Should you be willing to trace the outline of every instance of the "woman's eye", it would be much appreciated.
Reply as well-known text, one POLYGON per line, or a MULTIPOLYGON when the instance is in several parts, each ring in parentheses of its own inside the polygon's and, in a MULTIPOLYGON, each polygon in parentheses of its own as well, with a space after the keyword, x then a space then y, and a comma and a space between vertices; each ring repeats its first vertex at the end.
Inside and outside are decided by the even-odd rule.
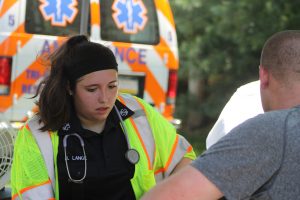
POLYGON ((112 89, 117 87, 117 85, 109 85, 109 88, 112 89))
POLYGON ((97 90, 94 88, 87 88, 88 93, 89 92, 93 92, 97 90))

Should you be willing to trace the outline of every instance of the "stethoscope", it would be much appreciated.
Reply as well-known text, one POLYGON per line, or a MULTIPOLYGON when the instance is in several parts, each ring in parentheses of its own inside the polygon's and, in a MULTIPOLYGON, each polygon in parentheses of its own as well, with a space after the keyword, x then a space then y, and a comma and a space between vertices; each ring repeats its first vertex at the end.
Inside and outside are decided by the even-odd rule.
MULTIPOLYGON (((87 167, 86 154, 84 144, 84 142, 82 138, 79 134, 75 133, 71 134, 69 134, 64 136, 63 141, 64 153, 65 157, 65 161, 66 169, 68 174, 69 180, 75 183, 79 183, 83 181, 86 177, 87 167), (82 149, 84 157, 84 173, 81 179, 75 179, 71 177, 69 169, 68 160, 66 151, 67 145, 67 139, 71 136, 73 136, 79 139, 82 149)), ((118 109, 117 108, 115 104, 114 107, 114 108, 120 121, 120 124, 122 129, 124 133, 128 148, 128 149, 125 154, 125 157, 130 163, 135 165, 136 164, 139 162, 140 156, 137 150, 133 148, 131 148, 130 143, 128 137, 128 133, 118 109)))

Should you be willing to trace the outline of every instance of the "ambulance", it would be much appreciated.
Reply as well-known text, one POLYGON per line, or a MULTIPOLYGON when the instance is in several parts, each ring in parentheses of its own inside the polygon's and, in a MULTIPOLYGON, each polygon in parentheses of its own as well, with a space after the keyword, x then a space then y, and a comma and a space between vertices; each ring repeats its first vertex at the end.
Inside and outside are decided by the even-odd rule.
POLYGON ((177 83, 177 74, 179 66, 177 40, 174 20, 168 0, 45 0, 0 0, 0 120, 8 120, 17 126, 28 119, 36 111, 35 100, 31 98, 35 92, 38 84, 47 74, 47 70, 43 62, 43 58, 52 52, 69 36, 79 34, 87 34, 91 41, 103 44, 111 48, 115 55, 119 64, 120 91, 131 93, 144 99, 160 111, 165 117, 177 126, 181 121, 173 118, 177 83))

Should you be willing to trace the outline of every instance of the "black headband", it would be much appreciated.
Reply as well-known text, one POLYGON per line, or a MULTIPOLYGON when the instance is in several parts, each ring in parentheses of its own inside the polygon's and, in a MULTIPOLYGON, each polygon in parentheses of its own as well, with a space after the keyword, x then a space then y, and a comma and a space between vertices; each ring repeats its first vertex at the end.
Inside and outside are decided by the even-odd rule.
POLYGON ((109 48, 104 46, 100 44, 87 41, 81 43, 76 45, 72 45, 70 51, 70 59, 71 61, 69 66, 66 66, 66 72, 68 77, 70 81, 75 81, 79 78, 87 74, 97 71, 111 69, 118 71, 118 65, 115 57, 113 53, 109 48))

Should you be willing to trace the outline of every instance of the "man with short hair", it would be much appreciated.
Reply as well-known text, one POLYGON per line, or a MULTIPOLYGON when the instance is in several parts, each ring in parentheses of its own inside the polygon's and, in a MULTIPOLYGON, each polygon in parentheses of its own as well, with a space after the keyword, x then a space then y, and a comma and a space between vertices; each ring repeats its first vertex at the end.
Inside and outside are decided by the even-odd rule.
POLYGON ((159 184, 146 195, 142 200, 158 200, 162 199, 167 200, 183 200, 195 199, 216 200, 224 197, 227 199, 256 199, 291 200, 298 199, 300 195, 300 144, 300 100, 300 31, 284 31, 275 34, 267 40, 262 51, 259 72, 261 97, 263 109, 266 113, 257 116, 248 120, 235 128, 195 160, 191 165, 186 167, 166 180, 159 184))

